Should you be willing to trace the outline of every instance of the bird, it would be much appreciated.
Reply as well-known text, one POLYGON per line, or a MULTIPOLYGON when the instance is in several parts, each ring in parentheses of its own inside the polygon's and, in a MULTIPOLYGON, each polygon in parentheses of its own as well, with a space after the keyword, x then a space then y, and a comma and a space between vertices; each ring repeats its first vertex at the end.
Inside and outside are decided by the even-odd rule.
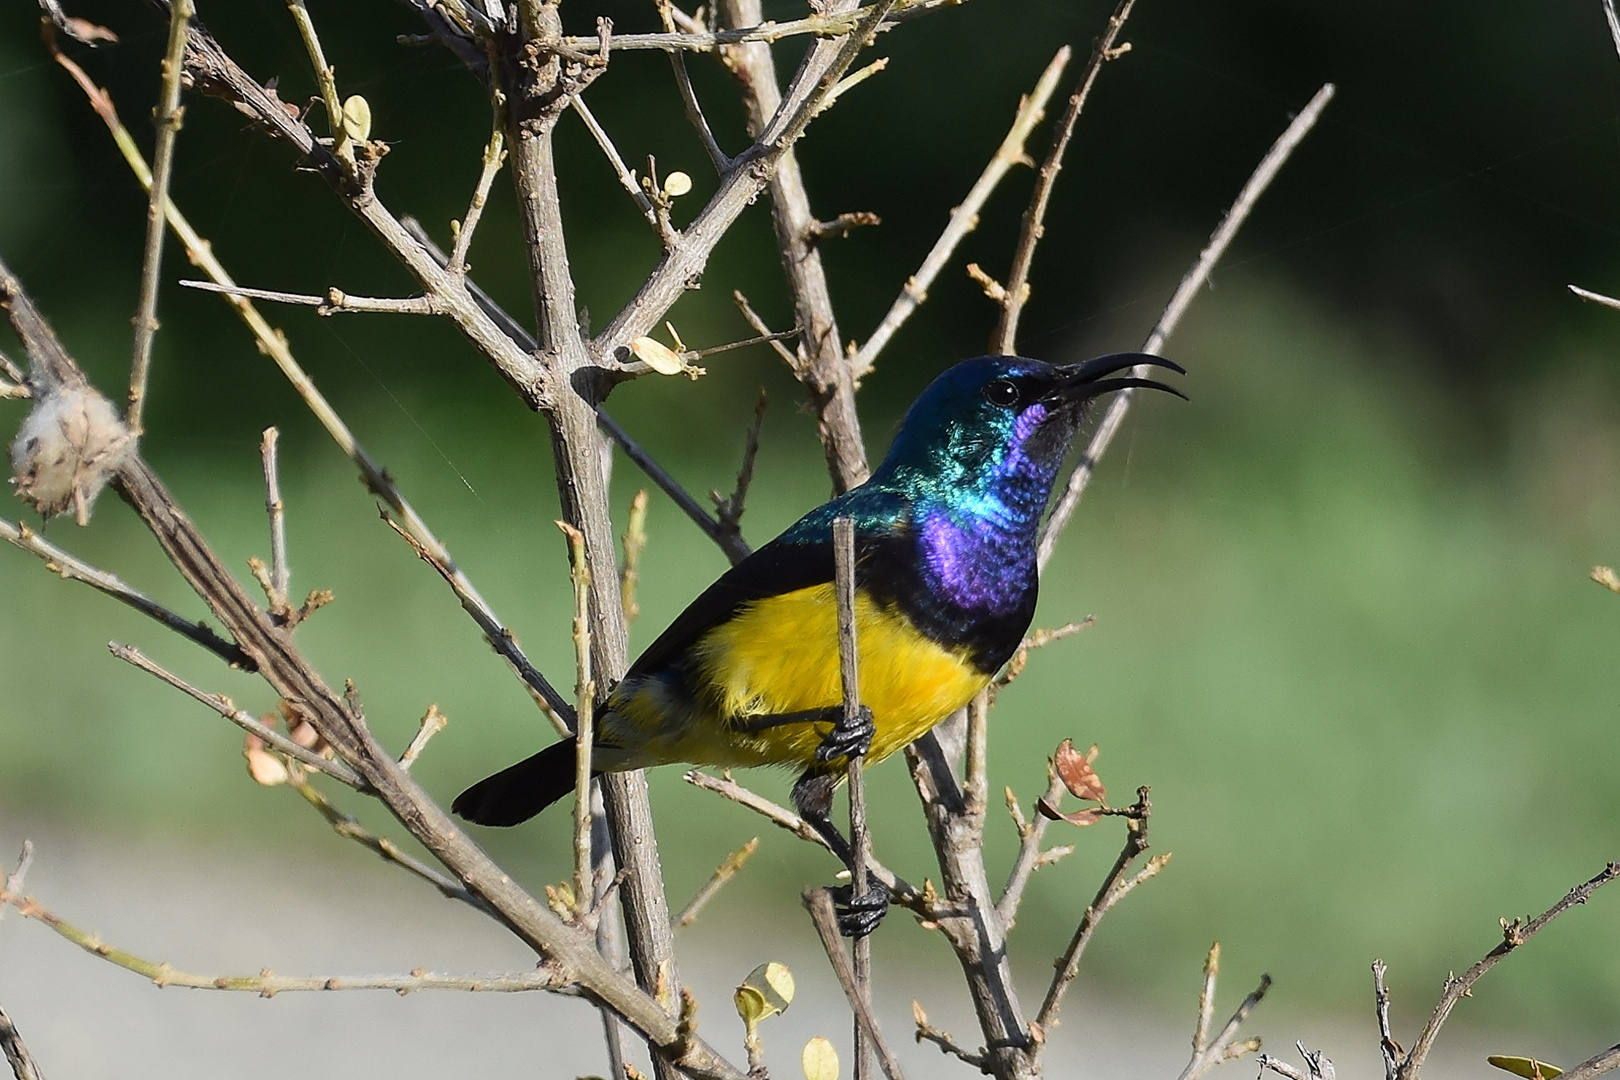
MULTIPOLYGON (((971 699, 1015 653, 1033 618, 1038 592, 1038 530, 1061 466, 1092 400, 1132 386, 1186 396, 1165 383, 1119 372, 1146 364, 1186 374, 1172 361, 1144 353, 1117 353, 1066 366, 1018 356, 985 356, 961 361, 937 376, 910 406, 883 461, 865 482, 824 503, 725 572, 687 607, 630 667, 597 708, 591 766, 596 774, 679 762, 723 768, 774 765, 799 770, 791 802, 848 867, 851 847, 831 820, 832 797, 852 755, 875 764, 924 734, 971 699), (844 714, 836 620, 832 522, 850 517, 855 531, 855 605, 861 710, 848 720, 844 714)), ((575 789, 576 745, 565 739, 469 787, 452 802, 452 811, 472 823, 507 827, 527 820, 575 789)), ((879 886, 853 897, 846 886, 840 898, 840 926, 851 937, 869 933, 881 919, 888 899, 879 886)))

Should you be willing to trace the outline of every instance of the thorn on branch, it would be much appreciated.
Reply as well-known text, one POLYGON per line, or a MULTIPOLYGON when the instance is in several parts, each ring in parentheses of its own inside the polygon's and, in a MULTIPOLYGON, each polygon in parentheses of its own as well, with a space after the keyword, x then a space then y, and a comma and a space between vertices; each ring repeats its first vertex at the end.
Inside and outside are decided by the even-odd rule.
POLYGON ((448 719, 439 709, 437 704, 432 704, 421 719, 418 731, 399 759, 400 766, 405 769, 410 769, 427 745, 431 738, 448 726, 448 719))
POLYGON ((758 837, 754 837, 741 848, 727 856, 717 867, 709 879, 679 912, 674 921, 677 927, 682 928, 689 926, 695 921, 702 909, 720 890, 726 883, 740 871, 758 848, 760 842, 758 837))

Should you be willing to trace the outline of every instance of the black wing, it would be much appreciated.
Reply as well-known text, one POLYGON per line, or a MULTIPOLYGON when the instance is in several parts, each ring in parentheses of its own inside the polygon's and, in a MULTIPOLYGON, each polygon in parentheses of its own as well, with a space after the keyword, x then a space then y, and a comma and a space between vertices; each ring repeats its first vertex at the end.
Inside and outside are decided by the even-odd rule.
POLYGON ((665 667, 709 629, 728 621, 747 603, 829 582, 834 578, 834 562, 830 537, 823 542, 808 541, 792 542, 783 536, 762 547, 721 576, 689 605, 638 658, 628 672, 632 675, 649 674, 665 667))

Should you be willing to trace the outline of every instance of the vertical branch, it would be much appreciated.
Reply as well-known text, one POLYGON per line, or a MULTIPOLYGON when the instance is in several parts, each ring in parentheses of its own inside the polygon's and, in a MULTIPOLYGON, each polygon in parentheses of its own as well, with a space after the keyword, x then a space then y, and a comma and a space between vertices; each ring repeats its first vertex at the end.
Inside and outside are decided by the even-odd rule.
POLYGON ((576 743, 574 830, 575 872, 575 903, 579 912, 589 911, 594 899, 592 884, 592 753, 593 749, 595 684, 592 677, 589 614, 589 594, 592 574, 586 557, 582 533, 560 520, 557 524, 566 537, 569 545, 574 601, 572 631, 576 655, 576 719, 574 735, 576 743))
MULTIPOLYGON (((1256 168, 1156 322, 1141 351, 1156 354, 1170 337, 1184 314, 1260 198, 1298 145, 1310 132, 1336 91, 1332 83, 1323 85, 1278 138, 1256 168)), ((1135 393, 1131 388, 1114 394, 1103 418, 1048 519, 1038 549, 1038 565, 1044 569, 1063 530, 1067 526, 1100 460, 1120 427, 1135 393)), ((1140 366, 1129 373, 1136 377, 1145 377, 1149 370, 1140 366)))
MULTIPOLYGON (((627 633, 616 567, 603 438, 598 430, 597 408, 608 387, 586 344, 575 308, 575 293, 565 240, 552 138, 560 113, 590 78, 565 66, 554 50, 561 37, 561 21, 554 3, 527 0, 520 7, 522 41, 499 60, 507 101, 511 168, 527 249, 536 314, 537 344, 555 394, 548 415, 563 518, 582 534, 586 562, 595 569, 589 587, 592 672, 606 685, 618 680, 627 666, 627 633)), ((644 774, 639 772, 606 774, 600 781, 608 814, 614 858, 624 876, 620 892, 631 961, 638 984, 672 1014, 680 993, 669 913, 644 774)), ((653 1052, 654 1068, 661 1080, 672 1080, 676 1073, 663 1053, 653 1052)))
MULTIPOLYGON (((855 385, 851 364, 845 356, 825 274, 813 232, 816 223, 795 151, 785 149, 769 182, 773 222, 784 270, 794 302, 796 325, 802 329, 794 371, 810 393, 818 418, 818 428, 835 491, 841 492, 864 482, 869 472, 854 399, 855 385)), ((755 41, 722 50, 723 60, 742 84, 749 134, 758 138, 778 111, 782 98, 769 45, 755 41)), ((720 0, 720 10, 725 26, 754 26, 763 20, 761 0, 720 0)), ((826 14, 844 13, 858 7, 858 0, 834 0, 826 6, 826 14)))
POLYGON ((266 508, 270 529, 271 568, 270 573, 272 610, 281 609, 290 611, 289 591, 290 587, 290 571, 287 552, 284 506, 280 491, 277 447, 279 436, 278 428, 271 426, 262 433, 261 454, 266 487, 266 508))
POLYGON ((0 1048, 4 1053, 13 1071, 16 1080, 43 1080, 43 1075, 9 1016, 0 1007, 0 1048))
POLYGON ((1044 221, 1053 188, 1076 124, 1102 66, 1129 51, 1129 44, 1115 47, 1115 42, 1136 0, 1120 0, 1103 33, 1094 44, 1090 60, 1069 100, 1067 109, 1054 134, 1052 145, 1041 168, 1031 203, 1024 216, 1018 244, 1002 301, 1002 312, 993 340, 996 353, 1010 354, 1014 353, 1019 318, 1029 291, 1028 280, 1036 245, 1044 232, 1044 221))
POLYGON ((296 24, 310 59, 327 116, 334 152, 352 166, 353 154, 344 135, 342 106, 337 95, 334 71, 326 60, 322 46, 306 7, 305 0, 287 0, 287 5, 296 24))
POLYGON ((155 118, 157 133, 151 189, 148 202, 147 225, 138 310, 136 314, 127 421, 131 432, 138 436, 143 430, 144 407, 153 343, 157 329, 156 309, 165 227, 165 207, 171 179, 175 142, 182 120, 182 111, 179 104, 187 27, 193 13, 192 0, 174 0, 170 5, 170 27, 167 50, 162 67, 161 99, 155 118))
MULTIPOLYGON (((832 522, 838 638, 845 726, 853 728, 860 724, 860 695, 858 648, 855 614, 855 561, 853 520, 847 517, 838 517, 832 522)), ((870 836, 867 828, 862 755, 852 754, 848 761, 848 776, 852 859, 851 871, 853 896, 858 898, 866 895, 869 886, 867 862, 870 855, 870 836)), ((867 933, 854 938, 854 982, 857 993, 870 1010, 871 940, 867 933)), ((872 1045, 858 1016, 854 1028, 855 1054, 855 1073, 857 1080, 869 1080, 872 1045)))

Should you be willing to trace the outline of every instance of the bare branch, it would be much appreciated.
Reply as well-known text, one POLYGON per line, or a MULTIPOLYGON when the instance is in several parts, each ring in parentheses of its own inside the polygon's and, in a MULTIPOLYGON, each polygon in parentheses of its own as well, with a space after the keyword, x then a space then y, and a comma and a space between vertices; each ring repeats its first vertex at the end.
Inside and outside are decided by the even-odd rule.
POLYGON ((279 436, 278 429, 273 426, 264 430, 261 443, 261 457, 266 486, 266 507, 270 528, 271 570, 271 593, 270 600, 272 611, 282 613, 284 617, 292 615, 288 596, 290 585, 290 570, 288 565, 284 506, 280 490, 277 448, 279 436))
POLYGON ((329 759, 295 742, 234 705, 228 697, 203 691, 163 668, 132 647, 111 642, 108 646, 113 655, 158 678, 210 708, 254 736, 258 737, 284 755, 358 790, 365 790, 368 784, 346 762, 329 759))
POLYGON ((640 188, 609 136, 586 105, 582 95, 575 94, 570 99, 570 105, 580 117, 612 166, 621 185, 630 195, 643 215, 660 233, 660 238, 668 245, 675 237, 664 227, 668 224, 657 213, 646 193, 640 188))
POLYGON ((418 759, 430 740, 448 725, 448 719, 439 709, 437 704, 431 704, 419 723, 418 731, 399 758, 401 768, 410 769, 418 759))
POLYGON ((1024 149, 1029 136, 1044 116, 1044 111, 1070 58, 1070 50, 1066 45, 1055 54, 1030 94, 1022 99, 1012 126, 994 155, 961 203, 953 210, 946 226, 916 273, 910 278, 876 329, 851 360, 853 377, 858 381, 870 373, 877 357, 893 335, 926 299, 929 289, 964 237, 977 227, 980 212, 990 196, 1014 165, 1030 162, 1024 149))
POLYGON ((154 118, 157 129, 152 183, 149 195, 146 235, 134 338, 127 420, 130 430, 138 437, 143 430, 144 407, 153 343, 158 326, 156 311, 165 230, 164 212, 173 169, 174 146, 181 123, 180 92, 187 27, 195 11, 191 0, 171 0, 169 7, 170 24, 166 57, 162 63, 160 101, 154 118))
POLYGON ((1380 1037, 1380 1048, 1385 1070, 1385 1080, 1397 1080, 1403 1052, 1393 1038, 1389 1014, 1390 997, 1386 982, 1387 965, 1380 959, 1374 961, 1372 966, 1375 988, 1375 1007, 1380 1037))
POLYGON ((762 425, 768 402, 766 391, 762 386, 756 402, 753 419, 746 434, 744 451, 733 495, 723 498, 717 492, 713 493, 718 518, 723 526, 735 532, 739 530, 747 495, 752 479, 759 448, 759 442, 762 425))
POLYGON ((633 621, 639 613, 639 605, 636 599, 636 591, 639 580, 640 559, 647 543, 646 518, 649 500, 647 489, 641 488, 631 500, 625 531, 620 538, 623 551, 623 559, 620 571, 620 586, 621 602, 627 624, 633 621))
MULTIPOLYGON (((34 857, 34 848, 31 840, 25 839, 23 843, 16 868, 0 884, 0 890, 9 893, 20 893, 34 857)), ((3 919, 7 906, 0 903, 0 919, 3 919)))
POLYGON ((17 1080, 43 1080, 43 1074, 14 1024, 4 1010, 0 1007, 0 1048, 4 1053, 17 1080))
POLYGON ((1002 313, 993 337, 996 353, 1012 354, 1015 350, 1019 317, 1029 293, 1029 274, 1036 245, 1044 233, 1044 221, 1051 194, 1077 121, 1103 65, 1125 54, 1130 44, 1114 45, 1136 0, 1120 0, 1103 33, 1094 43, 1091 57, 1069 101, 1064 116, 1056 128, 1048 154, 1040 169, 1029 207, 1024 215, 1010 273, 1002 297, 1002 313))
POLYGON ((717 867, 711 876, 680 911, 675 919, 676 926, 683 928, 690 925, 695 921, 702 909, 720 890, 726 883, 740 871, 759 846, 759 837, 754 837, 741 848, 727 856, 717 867))
MULTIPOLYGON (((773 21, 715 31, 692 31, 622 35, 612 38, 613 49, 709 52, 728 46, 755 42, 770 43, 796 36, 834 38, 849 33, 871 14, 872 6, 855 8, 836 14, 820 14, 802 19, 779 22, 773 21)), ((901 22, 941 7, 955 6, 964 0, 902 0, 873 32, 886 32, 901 22)), ((600 49, 598 38, 579 37, 563 37, 559 46, 587 55, 600 49)))
POLYGON ((67 922, 30 897, 0 891, 0 904, 12 906, 23 916, 39 922, 82 949, 114 965, 143 976, 162 989, 170 987, 255 993, 263 997, 296 991, 383 990, 405 993, 420 990, 449 990, 473 992, 523 992, 541 990, 567 993, 568 981, 546 965, 531 971, 485 975, 459 975, 430 973, 419 969, 403 975, 347 976, 278 976, 266 969, 254 975, 207 976, 182 971, 165 962, 154 962, 103 942, 98 935, 67 922))
POLYGON ((559 520, 556 524, 568 541, 574 601, 572 632, 576 658, 575 743, 575 807, 574 811, 575 901, 579 912, 585 912, 593 899, 591 837, 592 828, 591 799, 595 687, 592 671, 590 609, 591 570, 587 561, 583 534, 565 522, 559 520))
MULTIPOLYGON (((1014 923, 1024 890, 1033 874, 1042 864, 1042 842, 1051 819, 1037 813, 1033 821, 1025 821, 1014 792, 1009 787, 1006 791, 1007 804, 1020 836, 1020 848, 1002 895, 994 910, 999 923, 1009 930, 1014 923)), ((1049 784, 1044 799, 1056 806, 1064 792, 1064 784, 1049 760, 1048 768, 1049 784)))
POLYGON ((464 219, 455 230, 454 244, 447 269, 453 275, 464 276, 467 268, 466 256, 495 179, 506 159, 504 118, 497 109, 491 136, 483 155, 481 173, 464 219))
MULTIPOLYGON (((1585 289, 1572 284, 1567 287, 1571 293, 1584 300, 1620 310, 1620 300, 1610 296, 1585 289)), ((1609 13, 1613 13, 1612 0, 1604 0, 1609 13)))
POLYGON ((1263 975, 1256 989, 1246 996, 1215 1038, 1200 1046, 1200 1037, 1207 1039, 1208 1023, 1218 966, 1218 945, 1212 949, 1205 968, 1206 976, 1204 990, 1200 998, 1199 1031, 1195 1033, 1194 1054, 1178 1080, 1196 1080, 1210 1069, 1234 1057, 1259 1050, 1261 1044, 1257 1037, 1241 1043, 1235 1042, 1238 1030, 1269 990, 1271 983, 1270 975, 1263 975))
POLYGON ((224 294, 231 297, 257 299, 286 304, 317 307, 317 313, 323 316, 356 312, 421 315, 443 315, 443 310, 428 297, 378 298, 353 296, 333 287, 329 288, 325 296, 319 296, 193 280, 182 280, 177 283, 184 287, 224 294))
POLYGON ((879 1027, 867 994, 862 991, 856 974, 843 950, 837 924, 837 920, 830 892, 824 888, 810 888, 803 893, 803 902, 810 913, 819 938, 827 954, 830 963, 855 1015, 857 1026, 869 1041, 888 1080, 903 1080, 903 1074, 879 1027))
POLYGON ((1591 1080, 1620 1067, 1620 1045, 1616 1045, 1598 1054, 1565 1072, 1559 1080, 1591 1080))
MULTIPOLYGON (((855 607, 856 602, 854 524, 850 517, 838 517, 832 523, 832 543, 835 565, 835 592, 844 724, 853 729, 861 724, 859 661, 855 607)), ((869 886, 867 864, 872 849, 867 822, 864 781, 864 754, 849 754, 847 772, 852 862, 852 896, 865 897, 869 886)), ((863 1020, 859 1011, 871 1012, 871 935, 862 933, 854 938, 853 982, 845 989, 860 998, 855 1035, 855 1073, 858 1080, 867 1080, 872 1043, 882 1042, 874 1021, 863 1020)), ((892 1080, 899 1079, 885 1063, 885 1070, 892 1080)))
POLYGON ((1055 965, 1057 970, 1035 1021, 1040 1030, 1047 1030, 1055 1020, 1066 990, 1077 974, 1081 957, 1098 923, 1115 904, 1139 884, 1156 875, 1168 859, 1168 855, 1152 857, 1134 876, 1126 877, 1136 857, 1148 848, 1148 826, 1151 810, 1148 787, 1140 787, 1136 804, 1122 812, 1127 824, 1126 841, 1112 869, 1083 915, 1068 947, 1055 965))
POLYGON ((915 1027, 914 1038, 919 1044, 925 1041, 934 1043, 945 1054, 955 1057, 972 1067, 984 1070, 985 1056, 983 1052, 973 1053, 966 1050, 956 1043, 950 1033, 934 1027, 929 1022, 927 1016, 919 1002, 914 999, 912 1004, 915 1027))
POLYGON ((1605 18, 1617 53, 1620 53, 1620 16, 1616 12, 1614 0, 1603 0, 1605 18))
POLYGON ((1441 999, 1399 1067, 1398 1080, 1417 1080, 1426 1057, 1453 1008, 1464 997, 1470 995, 1472 987, 1484 974, 1532 937, 1550 922, 1574 906, 1584 903, 1593 892, 1620 876, 1620 863, 1609 863, 1599 874, 1573 889, 1540 915, 1526 922, 1520 919, 1502 920, 1502 941, 1461 976, 1450 976, 1446 981, 1441 999))
POLYGON ((152 600, 117 577, 80 560, 49 542, 22 523, 0 518, 0 538, 42 559, 47 569, 64 579, 84 583, 136 610, 209 650, 234 667, 253 670, 253 662, 238 646, 202 623, 189 620, 152 600))
MULTIPOLYGON (((1157 354, 1169 337, 1256 204, 1289 157, 1314 126, 1335 92, 1333 84, 1325 84, 1278 138, 1252 174, 1160 316, 1140 351, 1157 354)), ((1038 564, 1044 568, 1089 483, 1098 462, 1111 443, 1135 394, 1130 388, 1113 395, 1106 412, 1045 525, 1038 551, 1038 564)), ((1130 374, 1143 377, 1147 369, 1138 367, 1130 374)))
POLYGON ((285 0, 308 53, 327 116, 329 128, 335 152, 352 167, 354 155, 343 130, 343 107, 337 95, 334 70, 326 61, 318 35, 303 0, 285 0))
MULTIPOLYGON (((670 50, 668 54, 677 85, 688 120, 695 130, 717 173, 723 174, 731 164, 731 160, 719 146, 705 116, 691 81, 682 50, 670 50)), ((667 34, 675 33, 671 12, 670 0, 656 0, 658 10, 667 34)))

